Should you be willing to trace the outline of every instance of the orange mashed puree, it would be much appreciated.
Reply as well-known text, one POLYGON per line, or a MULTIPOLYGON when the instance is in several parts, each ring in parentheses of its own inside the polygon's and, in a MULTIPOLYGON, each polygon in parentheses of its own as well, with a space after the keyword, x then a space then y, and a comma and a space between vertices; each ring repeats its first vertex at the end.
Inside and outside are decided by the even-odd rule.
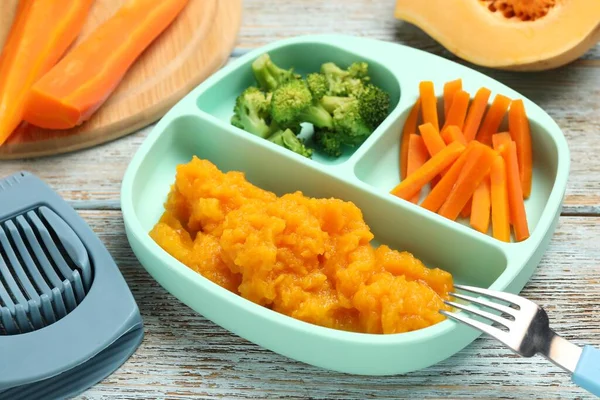
POLYGON ((161 247, 185 265, 217 284, 262 306, 306 322, 336 329, 366 333, 387 334, 411 331, 432 325, 445 319, 437 310, 447 308, 443 302, 454 285, 451 274, 439 269, 430 269, 408 252, 395 251, 384 245, 374 248, 370 244, 373 236, 360 211, 353 203, 335 199, 308 198, 299 191, 279 197, 249 183, 242 172, 221 173, 211 162, 194 157, 189 163, 177 166, 176 179, 165 204, 165 213, 149 234, 161 247))

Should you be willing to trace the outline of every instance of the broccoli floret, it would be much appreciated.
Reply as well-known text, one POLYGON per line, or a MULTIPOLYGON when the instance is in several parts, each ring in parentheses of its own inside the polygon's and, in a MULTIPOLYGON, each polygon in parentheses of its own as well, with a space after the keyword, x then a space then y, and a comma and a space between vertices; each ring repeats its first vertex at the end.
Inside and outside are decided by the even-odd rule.
POLYGON ((342 105, 357 100, 353 97, 331 96, 327 95, 321 98, 320 102, 323 107, 329 112, 333 114, 336 109, 342 105))
POLYGON ((293 68, 285 70, 276 65, 270 58, 269 54, 265 53, 256 59, 252 64, 252 69, 256 80, 261 89, 267 91, 272 91, 282 84, 290 81, 300 79, 299 75, 294 73, 293 68))
POLYGON ((323 96, 327 94, 328 90, 328 83, 327 79, 323 74, 317 73, 312 73, 307 76, 306 80, 309 88, 312 94, 314 99, 318 100, 322 98, 323 96))
POLYGON ((322 64, 321 69, 321 73, 326 77, 328 84, 328 94, 335 96, 345 96, 350 95, 357 96, 362 89, 364 84, 369 81, 368 72, 368 64, 363 62, 353 64, 346 70, 343 69, 331 62, 322 64))
POLYGON ((366 123, 370 125, 374 129, 386 118, 389 112, 390 102, 390 98, 389 94, 378 87, 368 83, 364 88, 358 97, 360 104, 360 111, 362 116, 366 123))
POLYGON ((347 97, 337 96, 323 96, 320 102, 327 111, 333 114, 337 108, 341 106, 357 100, 359 104, 360 113, 364 121, 374 130, 387 116, 389 112, 390 101, 389 94, 372 84, 367 84, 356 97, 351 96, 347 97))
POLYGON ((268 140, 274 143, 292 151, 305 157, 310 158, 312 155, 312 149, 306 147, 302 141, 296 136, 292 130, 287 129, 285 130, 281 130, 277 132, 268 138, 268 140))
POLYGON ((298 124, 302 122, 308 122, 319 128, 326 128, 331 129, 333 126, 332 116, 323 108, 319 102, 315 101, 306 83, 301 80, 294 80, 281 85, 273 93, 271 104, 271 113, 273 120, 282 126, 286 127, 292 124, 298 124))
POLYGON ((341 135, 340 141, 351 146, 356 146, 360 144, 372 133, 372 129, 363 118, 360 112, 360 104, 358 100, 355 100, 344 104, 337 108, 334 112, 333 118, 334 122, 334 131, 341 135))
POLYGON ((327 130, 320 130, 316 129, 314 133, 314 140, 321 150, 326 154, 332 157, 339 157, 342 153, 341 147, 342 145, 341 139, 341 135, 335 132, 327 130))
POLYGON ((348 67, 348 72, 352 77, 361 79, 365 81, 365 82, 369 80, 368 71, 368 63, 364 62, 356 62, 352 64, 351 64, 349 68, 348 67))
POLYGON ((268 137, 271 131, 269 126, 271 118, 269 112, 270 96, 259 90, 258 88, 251 86, 244 91, 236 100, 233 117, 231 119, 231 123, 235 126, 255 135, 265 138, 268 137))
POLYGON ((278 132, 287 129, 291 130, 295 135, 299 135, 301 133, 302 127, 299 123, 293 123, 287 124, 284 126, 280 125, 280 124, 273 120, 270 126, 270 135, 273 135, 278 132))

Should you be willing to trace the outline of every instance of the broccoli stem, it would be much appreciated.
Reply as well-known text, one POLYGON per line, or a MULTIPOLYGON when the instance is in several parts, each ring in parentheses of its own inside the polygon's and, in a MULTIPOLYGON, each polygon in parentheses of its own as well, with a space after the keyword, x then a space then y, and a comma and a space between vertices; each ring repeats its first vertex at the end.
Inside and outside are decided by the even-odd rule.
POLYGON ((270 136, 268 140, 276 144, 292 151, 305 157, 310 158, 312 155, 312 150, 306 147, 301 141, 289 128, 285 130, 281 130, 270 136))
POLYGON ((324 107, 317 103, 309 106, 305 110, 300 113, 300 121, 311 123, 316 126, 320 128, 325 128, 329 129, 333 128, 333 120, 332 116, 324 107))
POLYGON ((289 81, 295 77, 293 70, 285 70, 279 67, 273 62, 268 54, 263 54, 252 63, 252 68, 255 78, 258 83, 260 88, 264 90, 271 91, 277 88, 282 83, 289 81))

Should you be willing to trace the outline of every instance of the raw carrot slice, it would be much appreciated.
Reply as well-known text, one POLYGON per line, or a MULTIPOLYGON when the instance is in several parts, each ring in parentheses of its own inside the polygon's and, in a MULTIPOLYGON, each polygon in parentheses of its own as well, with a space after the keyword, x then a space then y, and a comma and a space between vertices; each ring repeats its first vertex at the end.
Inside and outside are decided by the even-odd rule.
POLYGON ((404 199, 409 199, 421 190, 424 185, 431 181, 432 178, 437 175, 456 160, 464 150, 465 146, 457 142, 455 142, 448 146, 431 158, 416 171, 410 175, 392 190, 391 194, 404 199))
POLYGON ((472 196, 475 190, 482 180, 489 172, 491 165, 497 154, 497 152, 490 148, 479 143, 478 146, 484 147, 479 157, 470 156, 462 170, 457 181, 445 202, 439 209, 439 214, 451 220, 456 220, 461 211, 472 196))
MULTIPOLYGON (((16 16, 0 58, 0 145, 3 144, 23 119, 25 104, 29 90, 39 78, 55 65, 80 32, 93 0, 21 0, 18 6, 16 16)), ((63 79, 71 78, 68 74, 63 79)))
POLYGON ((470 99, 469 93, 463 90, 458 90, 454 95, 453 101, 451 106, 446 116, 444 125, 442 129, 448 127, 446 126, 455 125, 461 130, 463 129, 464 123, 468 108, 470 99))
POLYGON ((467 141, 469 142, 475 139, 477 132, 486 109, 491 92, 488 88, 482 87, 477 92, 469 108, 463 128, 463 133, 467 141))
POLYGON ((501 94, 497 94, 495 97, 493 102, 485 116, 477 134, 476 139, 482 143, 487 145, 491 145, 492 135, 497 132, 510 105, 511 99, 501 94))
MULTIPOLYGON (((460 216, 463 218, 469 218, 471 214, 472 208, 472 198, 470 197, 460 212, 460 216)), ((471 144, 473 142, 472 140, 471 144)), ((468 167, 471 168, 471 166, 468 167)), ((475 142, 478 143, 480 142, 475 142)))
POLYGON ((509 130, 513 141, 515 141, 517 149, 517 155, 519 166, 519 171, 524 198, 529 198, 531 192, 532 180, 532 147, 529 121, 526 114, 523 102, 520 98, 512 102, 509 112, 509 130))
POLYGON ((439 131, 439 126, 437 110, 437 99, 435 95, 434 87, 433 82, 429 81, 422 81, 419 85, 419 89, 420 93, 423 122, 432 124, 436 131, 439 131))
POLYGON ((436 213, 448 196, 456 182, 464 166, 467 159, 473 151, 477 151, 481 154, 482 148, 474 149, 472 144, 477 142, 471 142, 465 149, 455 162, 451 166, 448 171, 435 187, 431 191, 426 197, 421 204, 422 207, 436 213))
POLYGON ((400 169, 401 179, 405 179, 407 172, 408 151, 409 147, 410 135, 417 132, 417 128, 418 118, 420 110, 420 99, 417 99, 414 104, 405 122, 403 129, 401 142, 400 149, 400 169))
POLYGON ((479 185, 473 194, 472 201, 472 207, 470 219, 470 225, 476 230, 484 234, 488 232, 490 220, 491 201, 490 192, 490 178, 488 174, 479 185))
MULTIPOLYGON (((409 176, 419 169, 429 158, 429 154, 422 137, 416 134, 410 134, 408 150, 407 176, 409 176)), ((420 197, 420 190, 409 200, 414 203, 417 203, 420 197)))
POLYGON ((492 233, 494 238, 506 242, 510 242, 509 206, 508 198, 506 170, 505 162, 503 156, 498 156, 494 161, 491 168, 490 175, 491 204, 492 222, 492 233))
POLYGON ((462 81, 460 78, 455 80, 445 83, 443 91, 444 105, 444 115, 446 119, 450 109, 453 102, 454 96, 456 92, 462 90, 462 81))
POLYGON ((471 214, 472 208, 472 198, 473 197, 469 198, 467 202, 463 208, 460 213, 460 216, 463 218, 469 218, 471 214))
MULTIPOLYGON (((511 135, 507 132, 503 132, 501 133, 497 133, 492 136, 493 148, 501 154, 503 150, 509 146, 512 141, 511 135)), ((512 224, 512 216, 509 212, 509 223, 512 224)))
POLYGON ((523 241, 529 237, 529 232, 524 203, 523 195, 519 173, 516 146, 515 142, 511 141, 510 145, 502 149, 502 155, 506 164, 508 196, 509 200, 510 219, 512 222, 516 241, 523 241))
POLYGON ((512 140, 511 135, 507 132, 503 132, 492 135, 492 143, 493 147, 496 151, 501 152, 503 146, 508 146, 512 140))
POLYGON ((442 137, 444 141, 447 145, 455 141, 458 141, 467 146, 467 142, 462 132, 456 125, 451 125, 443 129, 442 133, 442 137))
POLYGON ((433 156, 442 150, 447 146, 444 141, 438 132, 431 123, 426 123, 419 126, 419 130, 430 155, 433 156))
MULTIPOLYGON (((115 89, 134 61, 175 18, 189 0, 129 0, 112 16, 71 51, 33 86, 27 100, 24 112, 24 119, 31 124, 50 129, 68 129, 80 124, 91 117, 115 89)), ((72 0, 64 3, 80 3, 72 0)))

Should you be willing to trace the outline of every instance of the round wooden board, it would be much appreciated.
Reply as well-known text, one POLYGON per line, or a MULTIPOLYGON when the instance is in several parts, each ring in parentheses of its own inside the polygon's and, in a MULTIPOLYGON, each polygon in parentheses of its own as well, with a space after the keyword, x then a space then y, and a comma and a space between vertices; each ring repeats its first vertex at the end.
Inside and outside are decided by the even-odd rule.
MULTIPOLYGON (((58 154, 88 148, 126 135, 157 120, 187 93, 226 63, 235 44, 241 21, 242 0, 191 0, 174 22, 151 44, 130 69, 118 87, 91 119, 80 126, 69 130, 46 130, 23 123, 0 149, 0 159, 31 158, 58 154)), ((78 41, 83 39, 117 10, 124 0, 96 0, 78 41)))

